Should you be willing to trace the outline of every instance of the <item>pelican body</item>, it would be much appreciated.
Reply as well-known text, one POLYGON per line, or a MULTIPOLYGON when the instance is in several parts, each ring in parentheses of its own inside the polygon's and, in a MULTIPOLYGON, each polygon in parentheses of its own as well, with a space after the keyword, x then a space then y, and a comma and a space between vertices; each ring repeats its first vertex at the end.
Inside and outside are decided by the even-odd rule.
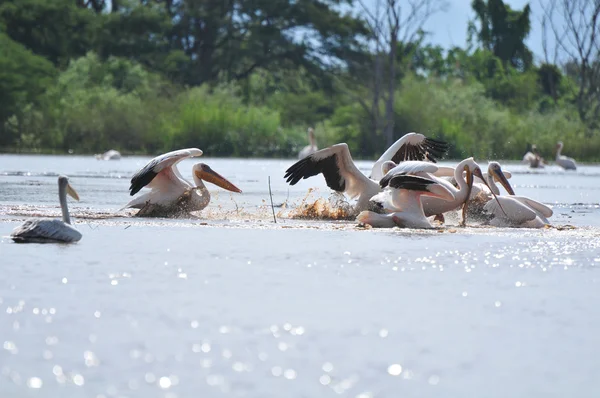
POLYGON ((506 179, 499 163, 495 162, 490 162, 488 169, 488 180, 491 185, 495 185, 495 180, 501 183, 510 196, 497 196, 497 202, 491 200, 485 204, 484 210, 491 215, 490 225, 502 227, 541 228, 549 224, 548 220, 553 214, 552 209, 545 205, 527 197, 520 196, 516 196, 507 179, 506 179))
POLYGON ((568 170, 576 170, 577 168, 576 163, 574 159, 560 154, 563 148, 563 144, 561 140, 557 143, 556 150, 556 156, 555 160, 556 164, 562 167, 563 169, 568 170))
POLYGON ((176 165, 181 161, 188 158, 202 156, 203 152, 196 148, 189 148, 166 153, 151 160, 131 178, 130 195, 132 196, 139 192, 143 187, 149 187, 150 191, 138 196, 128 203, 124 208, 136 208, 141 210, 135 216, 156 217, 172 217, 185 216, 194 211, 199 211, 205 208, 210 202, 210 194, 203 181, 209 182, 229 191, 241 193, 241 190, 222 176, 214 171, 207 165, 203 163, 197 163, 192 167, 193 185, 182 177, 178 170, 176 165))
POLYGON ((111 149, 103 154, 99 154, 95 155, 96 159, 101 160, 119 160, 121 159, 121 155, 118 151, 111 149))
POLYGON ((69 183, 68 177, 60 175, 58 179, 59 194, 59 198, 62 214, 62 221, 57 219, 36 219, 28 220, 20 226, 14 229, 10 236, 12 240, 18 243, 71 243, 79 241, 82 237, 82 234, 70 225, 70 216, 67 203, 67 194, 76 200, 79 200, 79 196, 69 183))
POLYGON ((363 211, 357 216, 357 221, 379 228, 387 228, 396 226, 404 228, 434 228, 425 216, 421 199, 422 196, 436 197, 446 201, 451 201, 455 199, 453 194, 448 188, 436 181, 421 177, 399 174, 390 178, 388 184, 390 192, 389 197, 382 192, 371 199, 371 202, 375 203, 382 208, 390 209, 388 213, 382 214, 370 211, 363 211))
POLYGON ((420 160, 427 159, 434 162, 447 151, 447 144, 442 142, 427 138, 421 134, 409 133, 402 137, 383 154, 373 167, 370 178, 366 176, 358 169, 354 163, 347 144, 340 143, 318 151, 298 161, 286 170, 285 178, 290 185, 294 185, 299 181, 319 174, 323 174, 328 187, 337 192, 344 193, 357 201, 355 208, 357 212, 370 208, 369 200, 383 189, 377 184, 384 174, 382 167, 385 162, 395 159, 396 163, 405 160, 420 160))
POLYGON ((298 155, 298 159, 302 159, 312 154, 318 150, 318 148, 315 137, 313 128, 309 128, 308 133, 309 145, 304 147, 299 153, 298 155))
POLYGON ((528 163, 530 168, 543 168, 544 166, 543 162, 544 163, 543 159, 540 155, 538 150, 535 144, 531 145, 531 150, 526 153, 523 158, 523 162, 528 163))

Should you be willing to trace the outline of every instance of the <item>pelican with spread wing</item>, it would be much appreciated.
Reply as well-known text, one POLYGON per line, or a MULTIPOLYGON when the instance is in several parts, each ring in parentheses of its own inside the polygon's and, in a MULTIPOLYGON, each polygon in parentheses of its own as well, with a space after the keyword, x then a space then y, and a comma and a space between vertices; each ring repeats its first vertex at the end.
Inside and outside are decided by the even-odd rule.
POLYGON ((62 214, 62 221, 57 219, 35 219, 29 220, 20 226, 14 229, 10 236, 12 240, 18 243, 71 243, 79 241, 82 237, 81 233, 71 226, 71 222, 67 202, 67 194, 76 200, 79 200, 79 196, 69 183, 68 177, 62 175, 58 177, 59 198, 62 214))
POLYGON ((421 160, 426 159, 434 162, 445 153, 448 147, 446 143, 430 139, 420 134, 410 133, 401 138, 385 152, 375 164, 372 169, 370 178, 363 174, 354 163, 347 144, 340 143, 318 151, 300 160, 287 169, 284 177, 290 185, 294 185, 300 181, 322 173, 328 186, 336 192, 344 193, 357 200, 355 211, 361 211, 369 208, 369 199, 382 190, 378 183, 388 170, 384 166, 387 161, 421 160))
POLYGON ((190 212, 202 210, 210 203, 210 194, 203 181, 209 182, 229 191, 240 193, 243 192, 232 183, 203 163, 197 163, 192 168, 192 175, 195 186, 184 179, 178 170, 177 164, 185 159, 202 156, 203 152, 196 148, 187 148, 163 154, 151 160, 131 178, 130 195, 133 196, 143 188, 148 187, 150 191, 138 196, 128 203, 124 208, 135 208, 140 209, 136 216, 159 217, 168 217, 186 215, 190 212))

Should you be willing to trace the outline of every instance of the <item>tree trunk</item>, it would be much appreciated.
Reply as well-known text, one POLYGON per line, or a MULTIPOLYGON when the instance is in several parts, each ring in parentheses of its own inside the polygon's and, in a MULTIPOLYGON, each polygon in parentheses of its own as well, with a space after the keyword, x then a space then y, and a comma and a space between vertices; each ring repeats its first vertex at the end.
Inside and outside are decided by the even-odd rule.
POLYGON ((395 90, 396 82, 395 69, 397 45, 397 40, 398 26, 396 26, 391 29, 390 38, 389 66, 388 97, 386 103, 386 116, 385 135, 386 146, 389 147, 394 143, 394 118, 395 90))

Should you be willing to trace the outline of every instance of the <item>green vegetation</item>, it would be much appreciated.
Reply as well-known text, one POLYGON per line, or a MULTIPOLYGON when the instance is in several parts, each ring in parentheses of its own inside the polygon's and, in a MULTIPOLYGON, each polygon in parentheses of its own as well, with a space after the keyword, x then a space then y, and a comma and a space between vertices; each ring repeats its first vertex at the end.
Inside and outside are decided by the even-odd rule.
MULTIPOLYGON (((473 0, 474 19, 467 28, 471 39, 467 48, 444 49, 430 45, 416 18, 413 27, 394 22, 394 12, 402 1, 386 1, 381 16, 366 12, 342 13, 339 0, 272 0, 265 2, 241 0, 52 0, 1 0, 0 5, 0 150, 21 151, 96 153, 112 148, 127 153, 157 153, 184 147, 200 147, 210 156, 269 157, 293 156, 307 143, 306 128, 314 126, 319 147, 347 141, 355 157, 377 157, 391 141, 412 130, 451 142, 451 158, 520 159, 530 143, 535 143, 546 158, 552 158, 557 140, 566 141, 565 152, 579 160, 600 160, 600 55, 596 47, 584 58, 570 57, 565 45, 562 61, 547 59, 539 65, 525 44, 534 18, 529 7, 515 11, 500 0, 473 0)), ((591 12, 581 20, 593 23, 591 12)), ((421 0, 434 5, 442 0, 421 0)))

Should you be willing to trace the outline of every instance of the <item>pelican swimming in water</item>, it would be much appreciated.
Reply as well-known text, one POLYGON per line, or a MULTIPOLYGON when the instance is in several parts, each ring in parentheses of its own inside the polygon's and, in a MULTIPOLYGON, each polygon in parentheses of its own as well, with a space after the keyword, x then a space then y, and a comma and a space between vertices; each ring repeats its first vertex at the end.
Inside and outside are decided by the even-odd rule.
POLYGON ((557 143, 556 150, 556 155, 555 162, 564 169, 567 170, 576 170, 577 168, 576 163, 574 159, 560 154, 563 148, 563 143, 564 142, 560 141, 557 143))
POLYGON ((397 162, 405 160, 418 160, 427 159, 434 161, 445 153, 447 146, 444 142, 429 139, 420 134, 410 133, 401 138, 385 152, 375 164, 372 169, 370 178, 363 174, 354 163, 347 144, 340 143, 318 151, 298 161, 287 169, 284 177, 290 185, 294 185, 299 181, 319 174, 323 174, 328 187, 337 192, 344 193, 357 200, 355 211, 359 212, 369 208, 369 200, 383 189, 378 184, 379 179, 383 176, 382 167, 388 157, 397 162))
POLYGON ((61 175, 58 179, 59 200, 62 212, 62 221, 57 219, 36 219, 28 220, 20 226, 14 229, 10 236, 12 240, 18 243, 70 243, 79 241, 82 237, 82 234, 70 225, 70 217, 67 202, 67 194, 76 200, 79 200, 79 196, 69 183, 68 177, 61 175))
MULTIPOLYGON (((445 186, 436 181, 426 178, 401 174, 397 174, 390 178, 388 182, 389 192, 389 199, 391 203, 386 206, 394 209, 388 213, 382 214, 370 211, 362 211, 357 217, 357 221, 364 224, 368 224, 377 228, 390 228, 396 226, 406 228, 433 228, 424 213, 421 197, 426 196, 439 198, 446 201, 451 201, 455 199, 454 194, 445 186)), ((379 203, 383 207, 382 202, 388 201, 388 196, 381 192, 371 199, 372 202, 379 203)))
POLYGON ((523 158, 523 163, 528 163, 530 168, 542 168, 544 167, 544 163, 543 159, 540 155, 536 145, 534 144, 532 145, 531 146, 531 150, 526 153, 523 158))
POLYGON ((209 182, 229 191, 241 193, 241 190, 222 176, 217 173, 204 163, 197 163, 192 168, 193 185, 182 177, 178 170, 176 165, 181 161, 188 158, 202 156, 203 152, 196 148, 188 148, 167 153, 154 158, 135 174, 131 179, 130 194, 132 196, 139 192, 144 186, 152 189, 131 201, 123 208, 135 208, 140 209, 136 216, 159 217, 186 215, 190 212, 202 210, 209 204, 210 194, 203 181, 209 182))
POLYGON ((299 153, 298 156, 299 159, 303 159, 307 156, 312 154, 318 150, 314 133, 314 129, 311 127, 308 128, 308 133, 309 145, 304 147, 299 153))
POLYGON ((484 210, 491 215, 490 225, 501 227, 541 228, 549 224, 548 220, 553 214, 552 209, 545 205, 532 199, 521 196, 516 196, 507 179, 506 179, 499 163, 495 162, 490 162, 488 169, 488 180, 490 185, 495 185, 495 181, 500 182, 510 195, 508 196, 498 196, 497 201, 490 201, 484 205, 484 210), (501 206, 502 210, 498 207, 501 206))
POLYGON ((99 154, 95 155, 96 159, 101 160, 119 160, 121 159, 121 155, 118 151, 111 149, 103 154, 99 154))

